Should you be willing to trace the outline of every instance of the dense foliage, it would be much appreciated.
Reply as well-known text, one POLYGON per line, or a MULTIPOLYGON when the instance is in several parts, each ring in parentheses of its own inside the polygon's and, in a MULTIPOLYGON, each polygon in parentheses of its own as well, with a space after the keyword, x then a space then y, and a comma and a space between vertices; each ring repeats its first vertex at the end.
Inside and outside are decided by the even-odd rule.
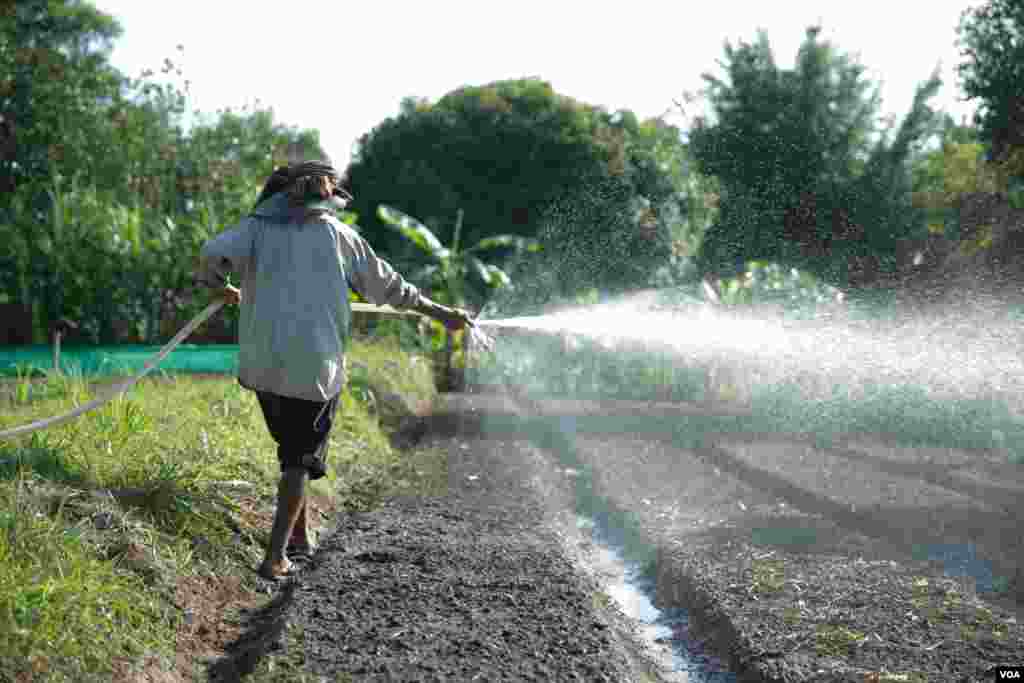
POLYGON ((957 30, 962 55, 965 59, 958 67, 963 89, 969 100, 979 100, 980 106, 975 117, 981 140, 989 146, 994 160, 1008 164, 1010 173, 1018 178, 1024 178, 1024 4, 1017 0, 989 0, 983 3, 965 10, 957 30))
MULTIPOLYGON (((83 341, 154 341, 160 334, 160 319, 178 320, 203 304, 187 297, 199 247, 212 234, 238 219, 251 205, 271 167, 291 156, 323 156, 316 131, 299 131, 276 123, 270 110, 225 111, 206 117, 188 111, 188 94, 171 85, 157 84, 151 71, 133 80, 112 67, 108 60, 111 42, 122 31, 115 20, 86 3, 69 0, 29 0, 0 7, 0 186, 0 242, 0 303, 14 300, 32 308, 38 342, 52 323, 63 316, 79 323, 83 341), (196 114, 197 121, 186 131, 182 121, 186 113, 196 114)), ((171 59, 166 59, 160 75, 182 74, 171 59)))
POLYGON ((701 253, 701 266, 708 271, 731 274, 742 271, 744 262, 755 259, 784 262, 814 273, 837 285, 864 285, 896 269, 900 242, 924 236, 924 220, 910 202, 910 157, 933 133, 937 117, 926 104, 941 84, 936 75, 917 89, 911 110, 894 133, 877 120, 879 100, 864 77, 864 68, 819 38, 820 28, 809 28, 793 69, 779 69, 763 32, 755 44, 726 45, 725 79, 705 74, 714 121, 698 120, 690 135, 692 153, 704 172, 717 178, 721 187, 721 214, 706 235, 701 253))
POLYGON ((947 119, 941 143, 938 147, 921 154, 914 165, 912 181, 914 204, 926 210, 928 232, 958 241, 961 237, 961 227, 957 219, 957 208, 963 199, 972 195, 997 193, 999 180, 996 166, 986 161, 986 147, 979 139, 977 130, 967 126, 958 125, 947 119))
POLYGON ((561 292, 574 292, 584 288, 622 289, 646 283, 651 272, 670 263, 673 242, 695 230, 687 222, 689 204, 683 164, 685 153, 678 130, 657 120, 640 123, 630 111, 610 113, 556 93, 549 84, 538 79, 520 79, 455 90, 435 103, 406 99, 398 116, 387 119, 362 138, 347 177, 355 198, 354 208, 370 242, 379 250, 392 254, 398 266, 418 262, 417 252, 381 224, 375 213, 381 203, 418 218, 444 242, 451 242, 457 210, 464 210, 463 239, 468 244, 500 233, 540 239, 548 256, 547 269, 558 267, 554 285, 561 292))

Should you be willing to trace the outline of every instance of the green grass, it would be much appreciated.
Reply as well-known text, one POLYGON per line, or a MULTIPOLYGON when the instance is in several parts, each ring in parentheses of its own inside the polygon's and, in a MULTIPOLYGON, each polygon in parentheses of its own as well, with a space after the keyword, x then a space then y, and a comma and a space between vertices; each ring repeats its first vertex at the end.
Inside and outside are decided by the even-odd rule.
MULTIPOLYGON (((267 431, 255 394, 241 388, 233 377, 202 379, 181 376, 143 380, 123 396, 70 422, 29 436, 0 442, 0 634, 0 680, 77 681, 110 678, 116 661, 135 661, 147 655, 171 655, 183 614, 173 599, 177 579, 196 574, 248 577, 263 551, 268 532, 246 515, 255 506, 272 513, 278 473, 275 445, 267 431), (245 503, 217 483, 241 479, 252 484, 245 503)), ((392 449, 388 440, 389 416, 373 411, 366 394, 399 394, 405 404, 433 399, 431 364, 401 351, 396 343, 355 341, 348 358, 362 367, 362 375, 344 392, 330 441, 330 475, 312 484, 312 491, 335 508, 366 509, 395 492, 438 490, 447 483, 443 454, 426 450, 408 457, 392 449)), ((94 397, 93 384, 80 377, 54 376, 32 382, 25 376, 0 383, 0 430, 65 412, 94 397)))
POLYGON ((33 501, 25 479, 21 478, 0 489, 2 532, 0 536, 0 623, 6 639, 0 658, 0 668, 9 674, 26 668, 48 674, 46 680, 81 680, 83 676, 105 669, 113 656, 136 656, 148 650, 157 649, 170 640, 172 624, 166 603, 146 588, 140 576, 119 572, 113 563, 101 559, 74 524, 60 513, 49 515, 33 501))

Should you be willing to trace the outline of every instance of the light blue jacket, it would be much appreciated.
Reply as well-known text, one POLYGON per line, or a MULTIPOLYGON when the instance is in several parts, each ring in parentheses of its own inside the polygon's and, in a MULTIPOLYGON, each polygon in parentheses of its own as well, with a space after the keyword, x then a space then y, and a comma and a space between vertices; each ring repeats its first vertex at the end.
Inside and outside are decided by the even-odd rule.
POLYGON ((283 192, 267 199, 237 225, 217 235, 203 246, 196 281, 211 287, 224 287, 228 273, 237 274, 242 295, 239 329, 239 383, 246 388, 314 401, 328 401, 341 391, 346 380, 345 351, 350 333, 351 313, 348 297, 349 287, 374 304, 388 304, 399 309, 413 308, 420 302, 420 292, 374 252, 368 243, 354 230, 327 211, 340 206, 328 200, 293 209, 283 192))

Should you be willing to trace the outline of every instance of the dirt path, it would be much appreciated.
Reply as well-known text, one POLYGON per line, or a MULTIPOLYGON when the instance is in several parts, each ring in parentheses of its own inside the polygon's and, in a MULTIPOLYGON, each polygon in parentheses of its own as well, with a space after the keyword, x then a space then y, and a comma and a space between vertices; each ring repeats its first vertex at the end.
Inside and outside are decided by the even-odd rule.
POLYGON ((630 663, 614 637, 614 622, 601 614, 593 600, 594 589, 560 551, 560 540, 546 523, 543 504, 526 480, 504 466, 521 458, 523 445, 512 442, 447 442, 453 450, 450 495, 444 499, 392 501, 381 510, 345 519, 325 549, 319 565, 303 586, 295 605, 306 637, 306 654, 311 670, 322 675, 352 674, 354 679, 417 681, 620 681, 629 675, 630 663))

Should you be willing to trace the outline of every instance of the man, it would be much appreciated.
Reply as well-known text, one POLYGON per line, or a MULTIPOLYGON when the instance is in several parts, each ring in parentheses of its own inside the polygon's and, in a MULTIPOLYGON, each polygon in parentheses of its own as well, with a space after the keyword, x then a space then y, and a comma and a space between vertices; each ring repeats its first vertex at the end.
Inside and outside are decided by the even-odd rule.
POLYGON ((252 213, 237 225, 210 240, 202 249, 196 282, 218 289, 228 303, 241 304, 239 331, 239 384, 256 392, 268 429, 277 443, 281 472, 277 508, 266 556, 258 571, 261 576, 273 581, 287 575, 293 566, 287 554, 312 553, 305 489, 306 480, 326 475, 326 452, 329 433, 345 379, 345 349, 350 330, 349 287, 373 303, 422 312, 456 331, 472 323, 467 312, 432 302, 391 268, 356 231, 329 213, 344 207, 351 198, 341 187, 339 174, 327 163, 309 162, 278 168, 268 180, 252 213), (229 271, 240 276, 241 290, 226 284, 229 271))

